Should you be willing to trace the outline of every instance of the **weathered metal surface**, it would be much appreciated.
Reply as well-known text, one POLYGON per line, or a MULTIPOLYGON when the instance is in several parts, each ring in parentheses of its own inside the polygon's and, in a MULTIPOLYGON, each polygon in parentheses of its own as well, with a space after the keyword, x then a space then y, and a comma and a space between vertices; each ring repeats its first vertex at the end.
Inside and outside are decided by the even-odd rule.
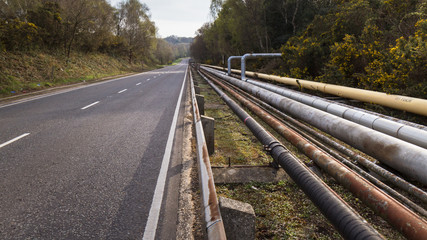
MULTIPOLYGON (((278 115, 283 119, 285 124, 295 130, 302 129, 306 132, 319 139, 328 145, 331 146, 350 158, 350 159, 355 161, 384 178, 396 186, 421 200, 425 203, 427 203, 427 193, 419 188, 410 183, 398 176, 390 172, 379 166, 348 148, 324 135, 319 133, 296 120, 290 117, 258 99, 252 96, 240 89, 236 88, 239 92, 249 98, 278 115), (299 129, 296 129, 293 125, 297 125, 299 129)), ((334 156, 340 157, 336 155, 328 148, 324 147, 323 150, 327 151, 334 156)), ((401 198, 400 199, 407 204, 411 204, 401 198)), ((305 138, 310 138, 310 137, 303 133, 305 138)), ((424 208, 423 211, 417 211, 421 213, 425 212, 424 208)), ((317 140, 311 139, 312 142, 317 140)), ((393 191, 392 190, 386 190, 389 192, 393 191)))
POLYGON ((410 239, 421 239, 427 236, 427 222, 398 202, 384 193, 373 185, 360 177, 341 163, 326 154, 293 131, 285 126, 279 121, 266 112, 237 93, 228 87, 214 79, 211 79, 226 90, 263 120, 311 159, 320 167, 339 182, 367 205, 410 239))
POLYGON ((196 135, 198 164, 202 199, 207 239, 212 240, 226 239, 224 227, 220 213, 214 182, 213 175, 211 169, 209 156, 206 144, 200 115, 198 109, 191 72, 190 70, 190 79, 191 95, 193 111, 193 117, 195 125, 196 135))

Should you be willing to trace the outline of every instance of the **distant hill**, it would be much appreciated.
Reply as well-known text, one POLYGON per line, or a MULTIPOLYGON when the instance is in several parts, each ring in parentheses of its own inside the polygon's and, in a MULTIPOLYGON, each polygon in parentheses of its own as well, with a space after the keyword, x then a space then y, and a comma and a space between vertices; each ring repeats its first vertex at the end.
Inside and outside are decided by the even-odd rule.
POLYGON ((164 38, 164 40, 171 44, 175 45, 180 44, 191 44, 193 42, 193 38, 189 37, 179 37, 177 36, 173 35, 171 36, 167 36, 169 37, 164 38))

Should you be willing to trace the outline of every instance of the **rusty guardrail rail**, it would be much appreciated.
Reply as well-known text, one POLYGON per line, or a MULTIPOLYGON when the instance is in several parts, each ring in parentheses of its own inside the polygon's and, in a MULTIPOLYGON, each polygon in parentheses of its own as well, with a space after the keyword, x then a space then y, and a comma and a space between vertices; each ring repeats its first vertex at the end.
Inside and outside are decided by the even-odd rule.
POLYGON ((199 173, 202 201, 203 206, 202 206, 204 217, 204 221, 207 238, 209 240, 221 240, 226 239, 225 231, 219 208, 219 206, 214 183, 213 175, 211 169, 209 156, 206 143, 199 111, 196 99, 193 80, 191 71, 189 71, 190 86, 191 90, 191 95, 193 114, 193 118, 196 132, 197 154, 199 173))

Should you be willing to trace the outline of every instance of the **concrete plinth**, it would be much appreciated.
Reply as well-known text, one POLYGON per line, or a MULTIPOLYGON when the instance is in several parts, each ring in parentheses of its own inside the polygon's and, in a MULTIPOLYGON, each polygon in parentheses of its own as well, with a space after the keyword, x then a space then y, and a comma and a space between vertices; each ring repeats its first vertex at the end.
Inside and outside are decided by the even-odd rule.
POLYGON ((255 239, 255 213, 251 205, 246 203, 222 197, 219 197, 219 205, 222 218, 226 234, 228 240, 239 240, 244 239, 248 240, 255 239))

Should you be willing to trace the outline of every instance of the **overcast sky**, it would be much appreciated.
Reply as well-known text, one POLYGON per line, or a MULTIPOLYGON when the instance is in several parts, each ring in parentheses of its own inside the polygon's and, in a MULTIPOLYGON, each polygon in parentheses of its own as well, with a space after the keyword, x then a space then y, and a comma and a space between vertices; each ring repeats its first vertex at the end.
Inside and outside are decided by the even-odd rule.
MULTIPOLYGON (((140 0, 140 2, 144 3, 149 7, 151 15, 151 20, 154 21, 159 33, 160 37, 166 37, 172 35, 176 35, 180 37, 194 37, 196 32, 204 23, 209 21, 209 8, 211 0, 140 0)), ((123 0, 109 0, 112 6, 116 7, 118 2, 123 0)))

